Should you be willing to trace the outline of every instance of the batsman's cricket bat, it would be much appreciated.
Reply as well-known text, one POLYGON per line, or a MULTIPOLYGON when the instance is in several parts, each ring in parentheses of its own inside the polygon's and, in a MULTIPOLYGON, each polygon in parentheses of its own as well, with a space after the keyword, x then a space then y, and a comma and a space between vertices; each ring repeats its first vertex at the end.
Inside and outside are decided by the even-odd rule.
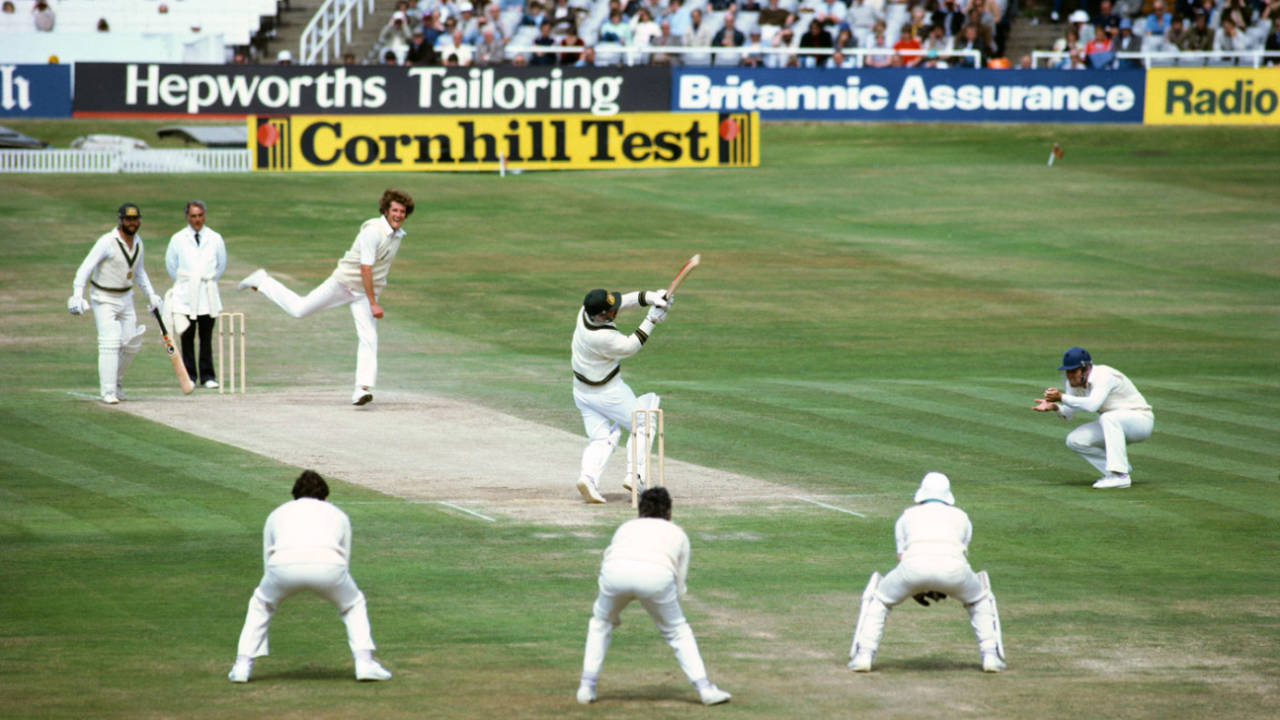
POLYGON ((665 297, 671 298, 676 290, 693 270, 700 264, 701 260, 700 254, 695 254, 691 259, 687 261, 677 274, 665 292, 665 297))
POLYGON ((180 356, 174 344, 162 319, 158 308, 153 308, 152 312, 159 325, 162 341, 178 379, 183 394, 190 394, 194 389, 194 383, 188 374, 180 356))

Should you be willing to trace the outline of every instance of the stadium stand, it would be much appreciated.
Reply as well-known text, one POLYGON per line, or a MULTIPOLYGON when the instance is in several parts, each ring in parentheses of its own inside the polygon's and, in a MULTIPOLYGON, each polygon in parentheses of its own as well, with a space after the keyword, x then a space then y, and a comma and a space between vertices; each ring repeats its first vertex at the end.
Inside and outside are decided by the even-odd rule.
POLYGON ((230 59, 237 48, 246 49, 265 34, 271 34, 277 12, 277 0, 60 0, 53 5, 57 17, 50 32, 36 32, 30 12, 31 1, 16 2, 17 13, 0 16, 0 54, 6 62, 44 63, 54 56, 61 62, 119 61, 181 63, 223 63, 230 59))

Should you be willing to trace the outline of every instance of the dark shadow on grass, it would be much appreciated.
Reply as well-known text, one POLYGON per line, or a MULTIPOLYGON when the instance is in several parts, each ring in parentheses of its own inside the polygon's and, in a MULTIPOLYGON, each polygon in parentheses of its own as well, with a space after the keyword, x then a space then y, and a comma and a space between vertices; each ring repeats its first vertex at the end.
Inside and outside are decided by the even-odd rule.
POLYGON ((251 677, 250 683, 274 681, 323 681, 328 682, 342 680, 356 684, 354 669, 342 669, 336 668, 297 668, 289 670, 271 671, 261 672, 256 667, 251 677))
POLYGON ((977 659, 969 660, 958 658, 949 658, 929 657, 878 662, 874 663, 873 672, 913 671, 928 672, 969 672, 981 675, 981 664, 977 659))
POLYGON ((667 702, 687 704, 700 704, 700 700, 696 690, 689 686, 679 686, 666 683, 651 685, 602 691, 598 694, 597 703, 622 702, 667 702))

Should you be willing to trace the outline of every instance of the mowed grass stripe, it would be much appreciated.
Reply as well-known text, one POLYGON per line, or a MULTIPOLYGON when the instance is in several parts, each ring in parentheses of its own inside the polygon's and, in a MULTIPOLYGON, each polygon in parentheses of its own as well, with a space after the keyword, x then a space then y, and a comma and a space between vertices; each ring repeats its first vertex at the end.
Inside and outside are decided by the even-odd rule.
POLYGON ((25 543, 31 541, 67 541, 73 538, 82 538, 100 541, 109 536, 108 532, 96 524, 59 509, 50 502, 43 502, 38 499, 40 494, 31 492, 32 485, 48 483, 51 479, 5 460, 0 460, 0 473, 5 479, 4 484, 0 484, 0 522, 4 526, 0 533, 7 544, 25 543))
POLYGON ((132 463, 114 462, 109 454, 95 452, 93 464, 68 459, 16 443, 0 436, 0 452, 14 464, 25 469, 32 475, 46 478, 50 482, 76 487, 96 500, 90 507, 78 502, 72 505, 87 518, 94 517, 106 523, 119 511, 121 523, 138 523, 142 518, 135 517, 139 513, 147 516, 135 530, 164 528, 194 533, 207 532, 243 532, 244 524, 235 519, 221 515, 217 510, 194 502, 193 498, 174 494, 170 488, 158 487, 132 481, 129 477, 148 477, 164 480, 171 476, 132 463), (117 474, 118 469, 127 472, 128 476, 117 474))

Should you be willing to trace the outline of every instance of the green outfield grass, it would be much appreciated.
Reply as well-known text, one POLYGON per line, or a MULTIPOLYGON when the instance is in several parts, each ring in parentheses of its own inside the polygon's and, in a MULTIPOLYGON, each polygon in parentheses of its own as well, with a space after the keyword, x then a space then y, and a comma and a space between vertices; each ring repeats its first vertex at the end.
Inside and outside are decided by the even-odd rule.
MULTIPOLYGON (((1272 129, 771 125, 763 128, 761 169, 677 172, 242 176, 0 176, 0 506, 0 715, 9 718, 691 717, 1252 718, 1278 713, 1280 665, 1280 476, 1280 136, 1272 129), (272 651, 243 688, 226 681, 246 603, 260 572, 260 526, 298 470, 97 405, 93 321, 65 313, 75 267, 126 199, 143 207, 148 272, 167 288, 161 255, 188 198, 202 198, 229 247, 229 282, 263 265, 301 289, 323 280, 387 185, 406 188, 418 202, 382 304, 380 387, 457 397, 580 434, 566 373, 573 317, 586 289, 660 288, 694 251, 705 258, 665 323, 625 371, 632 388, 663 394, 670 456, 781 483, 867 517, 812 506, 760 507, 756 512, 675 509, 694 544, 687 611, 714 679, 735 695, 728 707, 703 709, 641 609, 628 610, 604 668, 598 705, 583 709, 573 702, 599 552, 627 510, 608 505, 586 532, 475 519, 335 481, 333 501, 351 514, 357 535, 353 574, 367 593, 380 656, 397 677, 384 684, 354 684, 340 623, 321 600, 292 599, 272 626, 272 651), (1010 671, 983 676, 964 612, 951 600, 933 610, 904 605, 891 616, 875 673, 856 677, 843 668, 859 596, 869 572, 893 567, 892 524, 926 470, 946 471, 975 526, 972 564, 990 571, 1000 600, 1010 671), (1089 489, 1094 473, 1062 444, 1069 425, 1029 410, 1071 344, 1126 372, 1156 408, 1156 435, 1131 449, 1136 486, 1109 494, 1089 489), (1044 165, 1053 141, 1067 152, 1051 170, 1044 165)), ((353 341, 348 313, 331 311, 298 323, 237 296, 224 281, 224 301, 250 309, 250 389, 349 384, 353 341)), ((129 373, 140 396, 174 392, 169 362, 149 345, 129 373)), ((97 123, 6 121, 14 129, 64 144, 97 123)), ((148 140, 161 122, 110 126, 148 140)))

